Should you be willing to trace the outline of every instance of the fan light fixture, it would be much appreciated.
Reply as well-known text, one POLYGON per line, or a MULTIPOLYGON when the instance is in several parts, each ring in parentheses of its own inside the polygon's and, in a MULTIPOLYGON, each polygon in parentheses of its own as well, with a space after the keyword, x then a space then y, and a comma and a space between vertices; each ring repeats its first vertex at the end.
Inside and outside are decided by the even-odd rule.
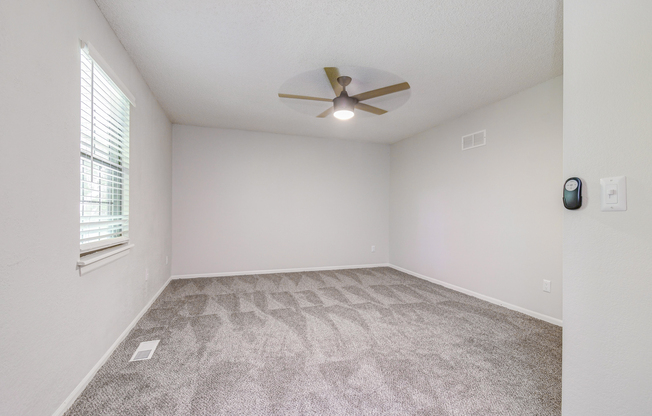
POLYGON ((334 113, 334 117, 335 117, 341 120, 347 120, 353 117, 355 113, 351 110, 339 110, 334 113))
POLYGON ((347 120, 354 116, 353 110, 358 102, 358 99, 353 97, 349 97, 349 95, 346 91, 346 86, 351 83, 351 77, 338 77, 336 82, 342 86, 342 91, 339 97, 333 98, 333 110, 335 111, 333 114, 335 117, 341 120, 347 120))
POLYGON ((355 105, 358 103, 358 99, 353 97, 349 97, 345 89, 346 85, 348 85, 351 81, 351 77, 339 77, 338 81, 342 85, 343 89, 340 95, 333 100, 334 116, 341 120, 346 120, 351 118, 355 115, 354 112, 355 105))

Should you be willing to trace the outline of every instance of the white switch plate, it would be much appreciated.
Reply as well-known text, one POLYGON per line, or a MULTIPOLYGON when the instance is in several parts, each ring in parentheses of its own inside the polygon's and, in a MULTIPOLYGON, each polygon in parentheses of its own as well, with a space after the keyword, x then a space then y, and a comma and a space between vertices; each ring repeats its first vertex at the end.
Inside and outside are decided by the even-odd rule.
POLYGON ((626 176, 619 176, 617 177, 604 178, 600 179, 601 189, 601 211, 627 211, 627 195, 626 176))
POLYGON ((375 252, 376 249, 375 246, 371 246, 371 252, 375 252))
POLYGON ((543 283, 543 291, 546 292, 550 293, 551 291, 551 281, 549 280, 545 280, 544 278, 543 283))

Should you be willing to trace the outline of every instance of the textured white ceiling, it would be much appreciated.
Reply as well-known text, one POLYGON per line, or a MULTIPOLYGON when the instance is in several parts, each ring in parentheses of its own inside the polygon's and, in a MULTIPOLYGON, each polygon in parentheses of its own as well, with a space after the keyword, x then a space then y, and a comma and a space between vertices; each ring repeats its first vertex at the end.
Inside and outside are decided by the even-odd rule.
MULTIPOLYGON (((432 127, 443 121, 503 98, 562 74, 562 0, 429 0, 347 0, 95 0, 98 4, 173 123, 324 137, 334 137, 392 143, 432 127), (306 104, 307 111, 296 111, 283 103, 277 94, 290 78, 327 66, 372 68, 388 72, 411 84, 408 102, 384 115, 359 117, 343 122, 332 117, 321 119, 306 114, 315 104, 306 104)), ((380 98, 368 103, 382 107, 380 98)), ((308 95, 309 91, 282 92, 308 95)), ((373 85, 381 80, 363 80, 373 85)))

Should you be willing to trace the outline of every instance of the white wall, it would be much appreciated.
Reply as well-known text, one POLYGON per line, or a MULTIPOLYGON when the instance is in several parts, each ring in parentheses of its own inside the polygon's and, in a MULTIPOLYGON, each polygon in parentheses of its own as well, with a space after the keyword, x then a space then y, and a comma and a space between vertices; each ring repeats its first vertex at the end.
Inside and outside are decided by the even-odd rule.
POLYGON ((0 201, 0 360, 0 415, 49 415, 57 409, 170 276, 169 267, 165 265, 165 255, 170 253, 171 223, 171 125, 123 48, 92 0, 69 0, 47 1, 3 0, 0 4, 0 127, 1 136, 0 167, 2 181, 0 201), (79 188, 80 84, 79 38, 92 43, 127 85, 138 101, 131 118, 130 237, 135 246, 129 255, 83 276, 76 270, 79 248, 79 188), (144 280, 146 266, 150 271, 149 283, 144 280))
POLYGON ((470 113, 391 146, 390 263, 423 275, 556 319, 562 318, 562 157, 562 78, 558 77, 508 98, 470 113), (487 146, 461 151, 461 136, 485 129, 487 133, 487 146), (542 279, 552 280, 552 293, 542 292, 542 279))
POLYGON ((564 103, 564 175, 581 177, 585 183, 584 209, 564 214, 564 311, 563 414, 570 416, 591 416, 614 415, 642 416, 652 414, 652 77, 652 31, 650 25, 652 2, 627 0, 619 2, 600 0, 590 2, 567 0, 564 5, 564 60, 565 74, 564 103), (626 212, 601 212, 599 178, 621 175, 627 176, 628 208, 626 212))
POLYGON ((178 275, 386 263, 388 259, 389 146, 362 142, 174 125, 173 134, 173 275, 178 275), (376 253, 371 252, 371 245, 376 245, 376 253))

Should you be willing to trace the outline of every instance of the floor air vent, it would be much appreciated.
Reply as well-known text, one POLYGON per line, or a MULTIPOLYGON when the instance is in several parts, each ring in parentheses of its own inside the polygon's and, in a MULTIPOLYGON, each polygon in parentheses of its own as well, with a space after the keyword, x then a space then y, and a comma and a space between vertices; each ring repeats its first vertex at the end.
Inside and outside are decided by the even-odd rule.
POLYGON ((153 341, 141 342, 137 349, 132 356, 131 361, 136 361, 147 360, 151 358, 158 345, 161 340, 155 340, 153 341))
POLYGON ((486 145, 486 130, 485 130, 470 134, 462 137, 462 150, 466 150, 477 147, 481 146, 486 145))

